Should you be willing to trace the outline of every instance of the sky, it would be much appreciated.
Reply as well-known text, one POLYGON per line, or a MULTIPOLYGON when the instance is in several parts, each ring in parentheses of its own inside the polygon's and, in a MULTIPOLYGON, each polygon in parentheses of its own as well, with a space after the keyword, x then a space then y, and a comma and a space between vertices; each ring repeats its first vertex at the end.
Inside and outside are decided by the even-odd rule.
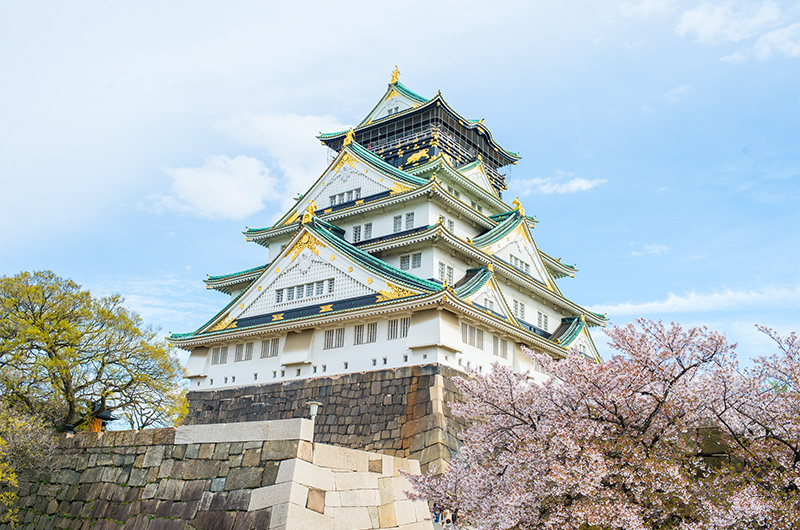
MULTIPOLYGON (((440 90, 450 105, 468 119, 482 118, 500 145, 523 156, 508 171, 507 203, 518 195, 527 213, 537 216, 536 241, 542 250, 580 268, 576 278, 558 280, 566 296, 621 325, 641 317, 705 326, 725 333, 745 360, 776 350, 753 326, 765 324, 785 334, 800 327, 800 2, 765 0, 714 2, 687 0, 471 2, 149 2, 0 2, 0 276, 48 268, 100 295, 116 293, 162 333, 195 331, 227 302, 227 295, 205 289, 202 279, 265 264, 267 250, 244 239, 244 228, 270 226, 326 168, 329 154, 314 136, 358 124, 383 94, 396 64, 407 87, 428 98, 440 90)), ((592 333, 604 356, 611 355, 601 330, 592 333)))

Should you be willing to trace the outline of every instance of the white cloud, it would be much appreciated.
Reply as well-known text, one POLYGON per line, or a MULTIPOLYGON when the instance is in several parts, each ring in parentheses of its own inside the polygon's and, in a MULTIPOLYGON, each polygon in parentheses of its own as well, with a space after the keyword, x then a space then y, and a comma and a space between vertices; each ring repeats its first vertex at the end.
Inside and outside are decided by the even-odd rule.
POLYGON ((559 169, 554 171, 555 176, 548 178, 536 178, 520 181, 519 186, 524 189, 523 197, 535 192, 543 194, 563 194, 574 193, 582 191, 587 191, 601 184, 607 182, 607 179, 586 179, 578 177, 574 177, 574 173, 568 172, 559 169))
POLYGON ((321 132, 335 132, 349 128, 330 115, 324 115, 268 114, 244 114, 219 122, 218 126, 237 140, 245 144, 262 150, 275 161, 282 175, 281 181, 283 206, 287 207, 293 203, 292 198, 298 193, 304 193, 323 172, 328 163, 326 158, 328 150, 322 146, 316 136, 321 132))
POLYGON ((686 313, 731 310, 750 310, 760 308, 774 309, 781 308, 800 308, 800 284, 792 287, 769 287, 748 291, 735 291, 728 289, 711 293, 700 293, 692 292, 682 295, 668 294, 666 300, 636 303, 630 302, 613 305, 598 305, 591 307, 592 311, 607 314, 611 316, 640 315, 648 316, 654 313, 686 313))
POLYGON ((693 85, 689 84, 682 84, 671 89, 664 93, 662 96, 667 102, 671 103, 675 103, 683 96, 693 92, 695 89, 693 85))
POLYGON ((223 155, 213 155, 206 157, 202 166, 193 168, 164 168, 163 171, 173 179, 171 186, 171 195, 154 196, 156 209, 168 209, 187 214, 210 218, 226 218, 240 220, 263 209, 266 201, 275 196, 276 180, 260 160, 252 157, 240 156, 233 158, 223 155))
POLYGON ((635 256, 650 255, 663 255, 669 252, 669 247, 665 244, 647 244, 643 245, 642 250, 632 251, 631 254, 635 256))
POLYGON ((738 51, 731 54, 721 57, 719 61, 733 63, 737 63, 742 62, 747 60, 747 54, 740 51, 738 51))
POLYGON ((800 23, 795 23, 788 26, 771 31, 761 36, 754 45, 754 48, 757 58, 762 61, 770 58, 774 50, 790 57, 796 57, 800 56, 800 23))
POLYGON ((684 36, 692 33, 697 43, 714 44, 727 41, 736 42, 755 36, 781 23, 783 17, 780 7, 773 0, 766 0, 757 7, 750 6, 745 9, 735 11, 730 4, 724 5, 714 5, 706 2, 695 8, 685 11, 681 16, 676 30, 679 35, 684 36))

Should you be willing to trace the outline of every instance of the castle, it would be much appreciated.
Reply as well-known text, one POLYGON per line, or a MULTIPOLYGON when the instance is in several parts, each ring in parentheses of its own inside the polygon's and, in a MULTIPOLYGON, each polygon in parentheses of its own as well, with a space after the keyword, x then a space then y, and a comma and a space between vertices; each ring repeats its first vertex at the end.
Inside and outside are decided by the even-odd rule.
MULTIPOLYGON (((507 204, 502 196, 507 184, 501 169, 521 158, 500 146, 482 120, 469 120, 456 113, 439 93, 427 100, 400 83, 396 69, 385 93, 360 124, 346 131, 321 134, 318 139, 336 155, 320 177, 273 226, 245 230, 247 241, 266 247, 266 264, 243 271, 206 278, 207 287, 230 295, 230 302, 195 332, 170 335, 170 342, 191 352, 186 368, 190 383, 188 424, 289 417, 309 399, 323 402, 318 429, 321 440, 412 457, 437 444, 453 449, 455 427, 447 416, 446 399, 452 391, 448 378, 467 371, 486 372, 494 361, 537 376, 537 368, 520 346, 558 358, 575 353, 600 360, 589 328, 605 325, 606 317, 587 310, 564 296, 555 280, 574 276, 576 269, 540 250, 533 239, 537 221, 525 212, 518 199, 507 204), (408 423, 434 415, 439 433, 435 440, 409 441, 409 436, 427 431, 421 423, 409 430, 408 423)), ((441 447, 422 464, 448 457, 441 447)))

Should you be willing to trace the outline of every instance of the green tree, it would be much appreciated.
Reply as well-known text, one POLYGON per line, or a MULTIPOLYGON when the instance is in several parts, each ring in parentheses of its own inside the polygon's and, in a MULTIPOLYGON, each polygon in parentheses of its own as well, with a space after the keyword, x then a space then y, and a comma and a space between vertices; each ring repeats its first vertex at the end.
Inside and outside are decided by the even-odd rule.
POLYGON ((166 342, 157 338, 157 330, 144 324, 139 315, 123 306, 124 299, 118 295, 96 298, 71 280, 61 278, 50 270, 0 277, 0 390, 5 401, 15 408, 22 407, 31 413, 49 418, 58 430, 64 430, 67 425, 81 426, 105 410, 121 416, 135 428, 172 424, 183 407, 185 393, 180 384, 183 372, 177 359, 166 342))

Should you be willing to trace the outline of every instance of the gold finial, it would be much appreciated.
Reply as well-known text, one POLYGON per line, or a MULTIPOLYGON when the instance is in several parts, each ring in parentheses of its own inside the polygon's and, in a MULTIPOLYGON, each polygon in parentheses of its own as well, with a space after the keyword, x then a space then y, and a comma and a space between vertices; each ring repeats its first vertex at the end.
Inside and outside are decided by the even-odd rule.
POLYGON ((482 161, 482 154, 480 153, 477 154, 477 159, 481 161, 482 161))
POLYGON ((449 288, 449 287, 447 279, 445 278, 442 286, 444 290, 450 289, 449 288))
POLYGON ((522 207, 518 197, 517 196, 512 203, 512 207, 513 206, 515 210, 519 211, 520 215, 524 216, 525 214, 523 207, 522 207))
POLYGON ((482 117, 479 121, 480 124, 482 125, 484 123, 484 119, 482 117))
POLYGON ((397 84, 400 73, 399 68, 396 66, 392 74, 390 85, 397 84))
POLYGON ((443 215, 440 214, 436 223, 436 226, 442 226, 443 222, 443 215))
POLYGON ((489 272, 493 272, 494 270, 494 268, 493 263, 489 262, 487 265, 487 269, 489 272))
POLYGON ((307 207, 302 217, 302 224, 305 224, 311 221, 313 217, 316 210, 316 206, 315 201, 311 201, 311 203, 307 207))
POLYGON ((583 322, 585 322, 585 317, 584 315, 580 315, 580 320, 583 322))
POLYGON ((346 146, 350 144, 354 139, 354 131, 352 127, 351 127, 347 133, 344 140, 343 145, 346 146))

